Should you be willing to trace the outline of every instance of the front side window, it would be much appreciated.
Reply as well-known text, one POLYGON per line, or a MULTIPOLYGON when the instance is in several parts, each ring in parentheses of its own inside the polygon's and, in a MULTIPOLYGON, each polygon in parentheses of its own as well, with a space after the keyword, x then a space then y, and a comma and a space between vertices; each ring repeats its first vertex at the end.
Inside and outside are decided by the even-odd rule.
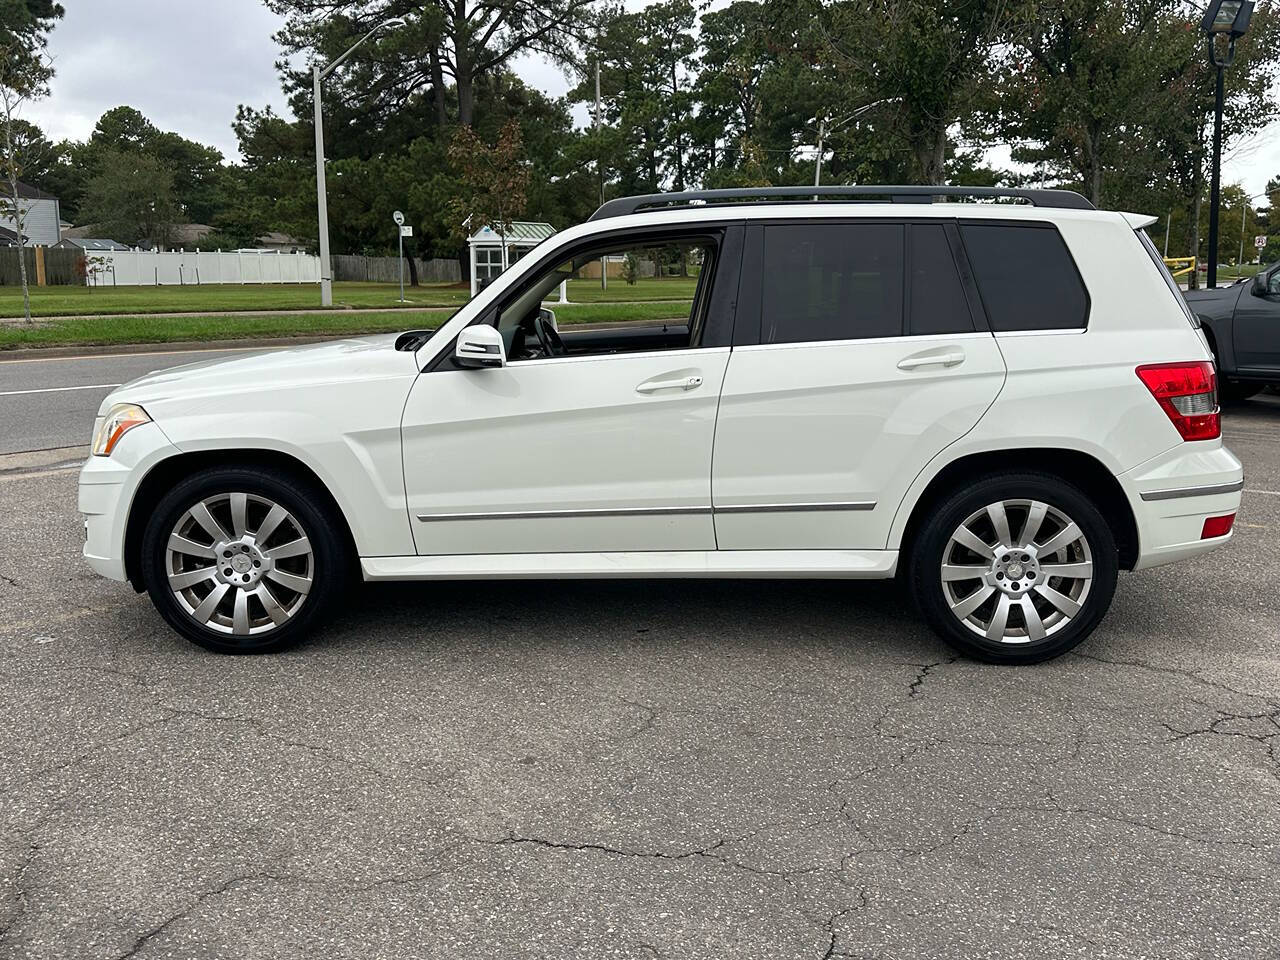
POLYGON ((771 224, 764 229, 761 343, 794 343, 899 336, 903 333, 904 224, 870 223, 862 224, 771 224))
POLYGON ((1057 229, 1050 224, 971 222, 960 226, 964 244, 987 316, 993 330, 997 332, 1036 330, 1081 329, 1086 326, 1089 306, 1088 296, 1074 261, 1057 229))
POLYGON ((719 244, 714 236, 641 240, 616 239, 581 251, 527 280, 498 310, 497 323, 510 363, 558 356, 630 352, 658 349, 677 349, 696 345, 709 300, 719 244), (559 302, 562 284, 567 304, 559 302))

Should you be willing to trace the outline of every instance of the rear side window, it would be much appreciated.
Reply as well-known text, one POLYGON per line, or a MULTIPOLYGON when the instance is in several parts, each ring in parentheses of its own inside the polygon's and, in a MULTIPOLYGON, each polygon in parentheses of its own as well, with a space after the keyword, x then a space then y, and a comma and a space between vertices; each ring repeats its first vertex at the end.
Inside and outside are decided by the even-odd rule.
POLYGON ((761 343, 786 343, 901 336, 903 325, 904 231, 903 224, 842 224, 769 225, 764 229, 764 260, 761 343))
POLYGON ((1075 264, 1058 231, 1049 225, 995 223, 969 223, 961 227, 965 247, 991 327, 996 331, 1079 329, 1087 326, 1088 296, 1075 264))
POLYGON ((910 276, 907 297, 908 335, 935 336, 973 332, 975 328, 968 306, 963 286, 944 227, 940 224, 912 223, 908 228, 908 259, 910 276))

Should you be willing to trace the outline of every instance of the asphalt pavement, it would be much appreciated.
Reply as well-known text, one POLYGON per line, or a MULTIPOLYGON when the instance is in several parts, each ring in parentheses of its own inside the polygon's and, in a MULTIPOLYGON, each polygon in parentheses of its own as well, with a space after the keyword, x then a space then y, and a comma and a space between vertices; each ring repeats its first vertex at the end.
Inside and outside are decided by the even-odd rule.
MULTIPOLYGON (((1280 947, 1280 396, 1232 410, 1225 432, 1249 471, 1238 533, 1228 548, 1193 562, 1122 576, 1112 612, 1077 653, 1031 668, 1001 668, 958 660, 921 625, 894 584, 823 582, 557 582, 388 585, 356 591, 333 623, 305 647, 275 657, 220 658, 179 640, 131 588, 97 578, 81 562, 74 470, 59 451, 0 460, 0 958, 829 958, 1276 958, 1280 947)), ((67 368, 63 383, 119 380, 172 357, 67 368)), ((65 398, 69 417, 96 406, 89 390, 65 398)), ((47 415, 45 404, 0 409, 8 435, 16 408, 47 415)), ((59 445, 60 427, 18 442, 59 445)), ((20 373, 27 389, 52 373, 20 373)), ((7 392, 15 367, 0 366, 7 392)))
POLYGON ((159 348, 154 351, 75 357, 32 357, 6 358, 0 353, 0 438, 0 454, 57 448, 89 443, 95 414, 101 401, 114 387, 159 369, 200 361, 239 355, 257 348, 230 350, 179 350, 159 348))

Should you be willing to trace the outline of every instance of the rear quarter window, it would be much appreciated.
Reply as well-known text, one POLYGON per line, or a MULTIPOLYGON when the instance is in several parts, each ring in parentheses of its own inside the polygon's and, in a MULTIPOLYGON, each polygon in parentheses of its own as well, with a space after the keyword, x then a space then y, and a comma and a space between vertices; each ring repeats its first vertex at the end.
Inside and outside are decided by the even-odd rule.
POLYGON ((1088 294, 1074 261, 1058 230, 1049 224, 971 222, 961 225, 963 241, 990 325, 995 332, 1038 330, 1083 329, 1087 324, 1089 305, 1088 294))

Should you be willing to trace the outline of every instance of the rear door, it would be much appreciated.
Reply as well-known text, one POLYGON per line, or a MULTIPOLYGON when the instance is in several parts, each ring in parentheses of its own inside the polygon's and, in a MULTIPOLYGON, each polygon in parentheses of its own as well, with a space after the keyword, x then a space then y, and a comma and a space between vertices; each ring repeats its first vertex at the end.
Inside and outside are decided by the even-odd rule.
POLYGON ((1006 369, 972 288, 954 220, 774 222, 751 227, 746 249, 734 346, 720 399, 712 473, 716 536, 719 549, 882 549, 902 495, 928 461, 974 426, 1001 389, 1006 369))

